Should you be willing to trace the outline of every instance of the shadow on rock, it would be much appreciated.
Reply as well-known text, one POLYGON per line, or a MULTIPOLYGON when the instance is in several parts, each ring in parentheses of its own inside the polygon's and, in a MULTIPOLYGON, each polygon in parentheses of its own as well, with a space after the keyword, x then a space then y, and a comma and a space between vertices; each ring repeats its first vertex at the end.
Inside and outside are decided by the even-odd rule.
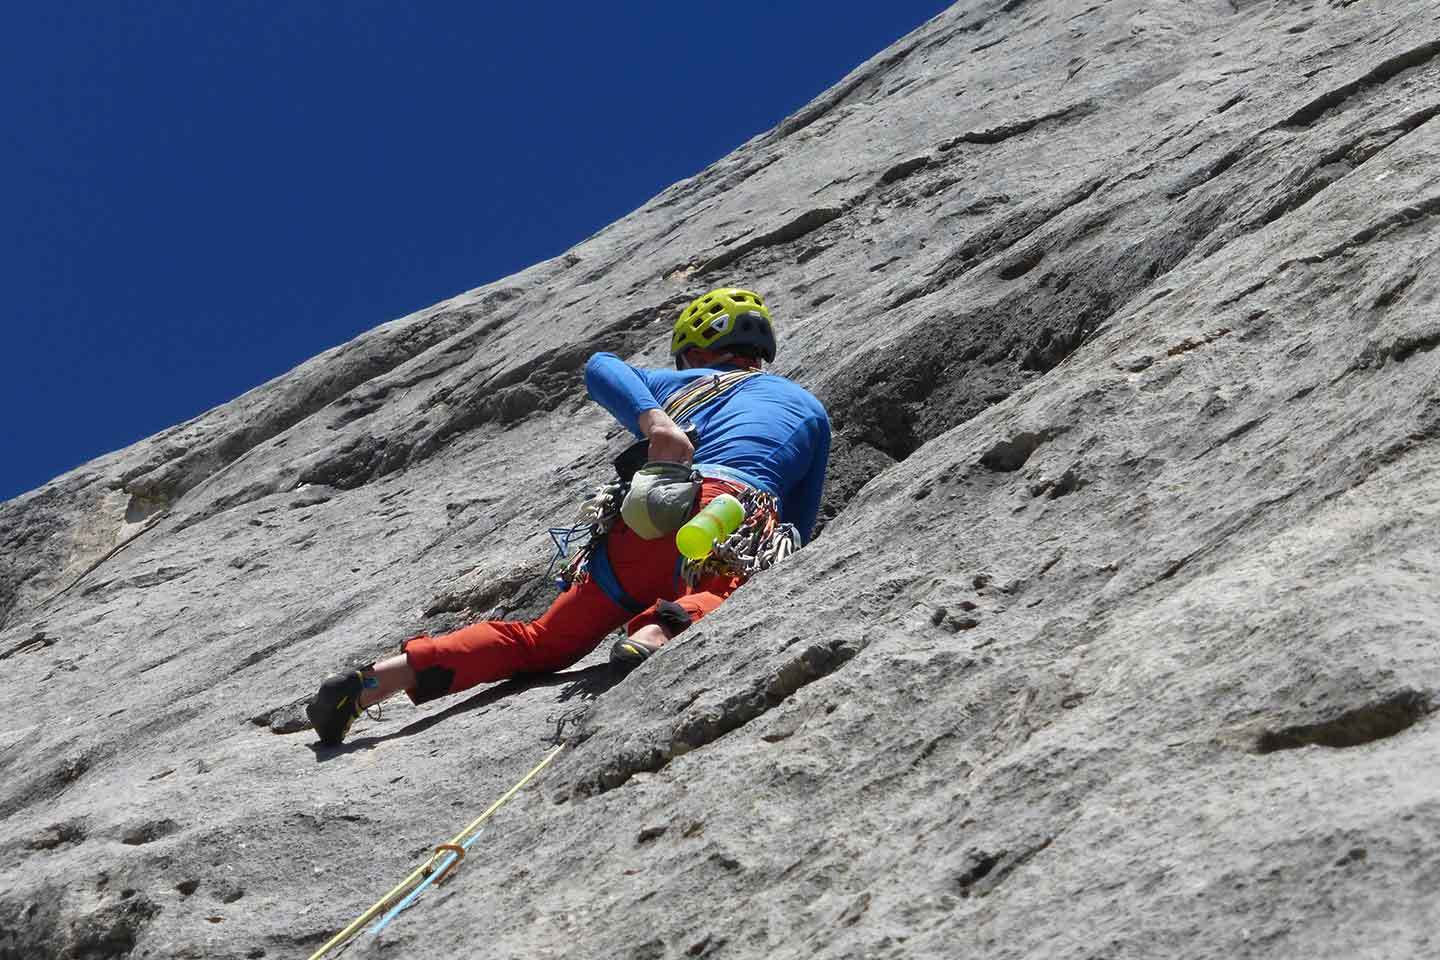
POLYGON ((610 664, 597 664, 580 671, 562 675, 572 681, 565 686, 556 700, 563 703, 578 698, 583 701, 593 701, 624 679, 625 674, 618 671, 610 664))
POLYGON ((318 742, 308 744, 320 762, 361 750, 371 749, 384 742, 419 734, 444 721, 535 688, 565 686, 558 699, 562 703, 577 697, 590 701, 608 690, 620 678, 614 677, 608 664, 599 664, 579 670, 548 674, 521 675, 491 687, 438 713, 420 718, 395 731, 382 735, 358 738, 334 747, 328 747, 318 742))

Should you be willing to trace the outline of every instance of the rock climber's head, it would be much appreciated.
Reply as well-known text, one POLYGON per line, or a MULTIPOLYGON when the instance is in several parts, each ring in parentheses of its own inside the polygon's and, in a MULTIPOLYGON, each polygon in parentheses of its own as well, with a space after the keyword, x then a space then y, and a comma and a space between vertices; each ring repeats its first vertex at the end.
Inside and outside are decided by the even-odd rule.
POLYGON ((758 368, 762 361, 773 362, 776 349, 775 335, 769 311, 757 293, 737 288, 719 288, 703 295, 686 307, 675 323, 671 343, 671 350, 677 369, 704 367, 727 363, 758 368))

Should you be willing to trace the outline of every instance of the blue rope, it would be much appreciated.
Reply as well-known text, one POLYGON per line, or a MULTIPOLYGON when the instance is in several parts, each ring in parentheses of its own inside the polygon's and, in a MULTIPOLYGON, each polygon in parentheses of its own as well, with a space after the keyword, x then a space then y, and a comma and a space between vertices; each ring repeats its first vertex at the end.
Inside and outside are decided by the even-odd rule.
MULTIPOLYGON (((459 856, 452 851, 447 851, 434 870, 403 899, 377 921, 368 932, 371 936, 377 935, 404 910, 409 907, 436 878, 443 875, 445 871, 459 856)), ((463 841, 461 845, 466 852, 483 831, 482 829, 463 841)))

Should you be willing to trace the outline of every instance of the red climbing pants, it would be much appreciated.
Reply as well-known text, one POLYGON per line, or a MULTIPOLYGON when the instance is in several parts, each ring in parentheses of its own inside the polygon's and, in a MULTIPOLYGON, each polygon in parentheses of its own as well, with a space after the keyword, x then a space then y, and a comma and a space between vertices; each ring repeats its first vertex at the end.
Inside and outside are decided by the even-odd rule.
MULTIPOLYGON (((695 622, 712 611, 741 584, 732 577, 708 577, 690 589, 679 576, 680 556, 671 535, 645 541, 619 520, 607 537, 605 549, 616 579, 627 595, 647 608, 633 617, 590 578, 566 589, 536 621, 484 621, 437 637, 422 636, 406 641, 403 649, 418 677, 416 688, 406 691, 416 704, 484 683, 503 680, 518 674, 559 671, 585 657, 612 631, 625 623, 629 635, 656 621, 656 602, 666 599, 680 604, 695 622)), ((698 504, 702 506, 721 493, 737 493, 741 488, 725 480, 705 479, 698 504)))

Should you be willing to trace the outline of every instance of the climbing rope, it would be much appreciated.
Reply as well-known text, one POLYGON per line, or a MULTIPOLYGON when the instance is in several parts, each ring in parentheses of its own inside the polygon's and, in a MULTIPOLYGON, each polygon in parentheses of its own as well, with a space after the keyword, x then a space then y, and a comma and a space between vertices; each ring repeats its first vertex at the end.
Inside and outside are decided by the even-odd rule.
POLYGON ((665 414, 679 423, 701 407, 713 401, 751 378, 762 375, 762 371, 748 368, 735 370, 722 374, 698 378, 690 384, 676 392, 664 405, 665 414))
POLYGON ((443 883, 460 863, 486 821, 547 767, 564 748, 564 743, 554 747, 545 758, 448 842, 437 846, 429 859, 310 956, 309 960, 317 960, 351 941, 358 932, 379 915, 381 919, 369 930, 372 935, 379 932, 402 911, 417 899, 421 892, 433 883, 443 883))

